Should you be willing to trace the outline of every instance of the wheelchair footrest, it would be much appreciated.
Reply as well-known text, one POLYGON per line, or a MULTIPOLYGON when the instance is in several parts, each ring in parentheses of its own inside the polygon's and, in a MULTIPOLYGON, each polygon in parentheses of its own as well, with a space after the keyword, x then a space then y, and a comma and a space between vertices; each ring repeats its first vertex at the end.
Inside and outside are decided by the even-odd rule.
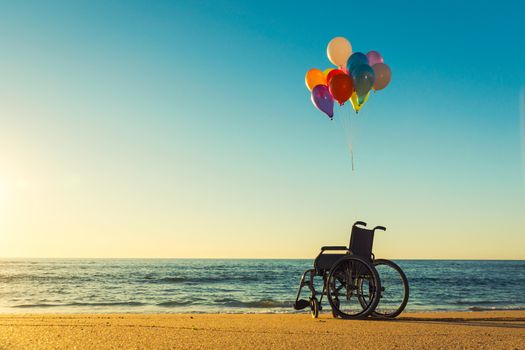
POLYGON ((295 310, 301 310, 306 308, 310 306, 309 301, 302 299, 298 300, 297 299, 293 306, 295 310))

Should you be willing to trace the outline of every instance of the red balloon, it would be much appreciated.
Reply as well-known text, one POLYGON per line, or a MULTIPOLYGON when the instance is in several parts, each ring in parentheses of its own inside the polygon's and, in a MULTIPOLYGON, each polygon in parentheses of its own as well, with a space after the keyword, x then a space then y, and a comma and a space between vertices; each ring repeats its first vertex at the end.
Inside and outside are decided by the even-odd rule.
POLYGON ((354 89, 352 79, 351 77, 345 74, 336 74, 331 80, 329 86, 329 90, 333 97, 342 105, 350 98, 352 94, 354 89))
POLYGON ((345 74, 345 72, 339 69, 334 69, 328 73, 326 78, 327 84, 328 85, 333 77, 336 75, 341 74, 345 74))

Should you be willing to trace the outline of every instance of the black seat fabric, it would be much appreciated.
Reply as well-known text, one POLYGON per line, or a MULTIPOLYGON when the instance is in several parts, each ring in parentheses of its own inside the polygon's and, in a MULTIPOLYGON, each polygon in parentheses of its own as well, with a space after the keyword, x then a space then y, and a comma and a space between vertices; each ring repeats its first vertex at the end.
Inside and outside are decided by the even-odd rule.
POLYGON ((346 254, 320 254, 316 259, 314 263, 314 266, 316 270, 321 271, 327 271, 331 269, 331 268, 335 263, 337 261, 346 254))
POLYGON ((372 254, 372 250, 374 235, 374 231, 363 228, 357 226, 353 226, 351 236, 349 247, 351 253, 363 258, 368 261, 371 261, 372 254))

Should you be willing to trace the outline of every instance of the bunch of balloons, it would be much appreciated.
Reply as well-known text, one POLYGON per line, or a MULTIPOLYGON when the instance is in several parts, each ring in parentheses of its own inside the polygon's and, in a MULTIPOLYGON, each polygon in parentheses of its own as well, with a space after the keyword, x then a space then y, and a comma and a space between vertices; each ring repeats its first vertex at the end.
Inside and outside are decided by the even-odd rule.
POLYGON ((343 37, 337 37, 328 42, 327 53, 328 59, 338 68, 328 68, 322 71, 316 68, 310 69, 305 76, 306 85, 311 92, 311 99, 314 105, 329 117, 333 118, 334 100, 342 105, 349 100, 356 113, 357 113, 367 101, 371 90, 377 91, 385 88, 391 80, 391 70, 385 63, 380 53, 376 51, 370 51, 366 54, 359 52, 352 53, 352 47, 349 41, 343 37))

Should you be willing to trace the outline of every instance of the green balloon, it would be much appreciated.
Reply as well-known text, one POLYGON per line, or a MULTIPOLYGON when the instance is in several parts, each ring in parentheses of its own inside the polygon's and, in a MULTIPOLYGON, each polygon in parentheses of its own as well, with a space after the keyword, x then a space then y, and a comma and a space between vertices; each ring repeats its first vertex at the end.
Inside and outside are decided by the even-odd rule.
POLYGON ((373 69, 367 64, 362 64, 355 68, 352 73, 352 77, 354 85, 355 90, 358 98, 358 103, 361 104, 363 103, 368 93, 372 88, 374 84, 375 80, 375 74, 373 69))

